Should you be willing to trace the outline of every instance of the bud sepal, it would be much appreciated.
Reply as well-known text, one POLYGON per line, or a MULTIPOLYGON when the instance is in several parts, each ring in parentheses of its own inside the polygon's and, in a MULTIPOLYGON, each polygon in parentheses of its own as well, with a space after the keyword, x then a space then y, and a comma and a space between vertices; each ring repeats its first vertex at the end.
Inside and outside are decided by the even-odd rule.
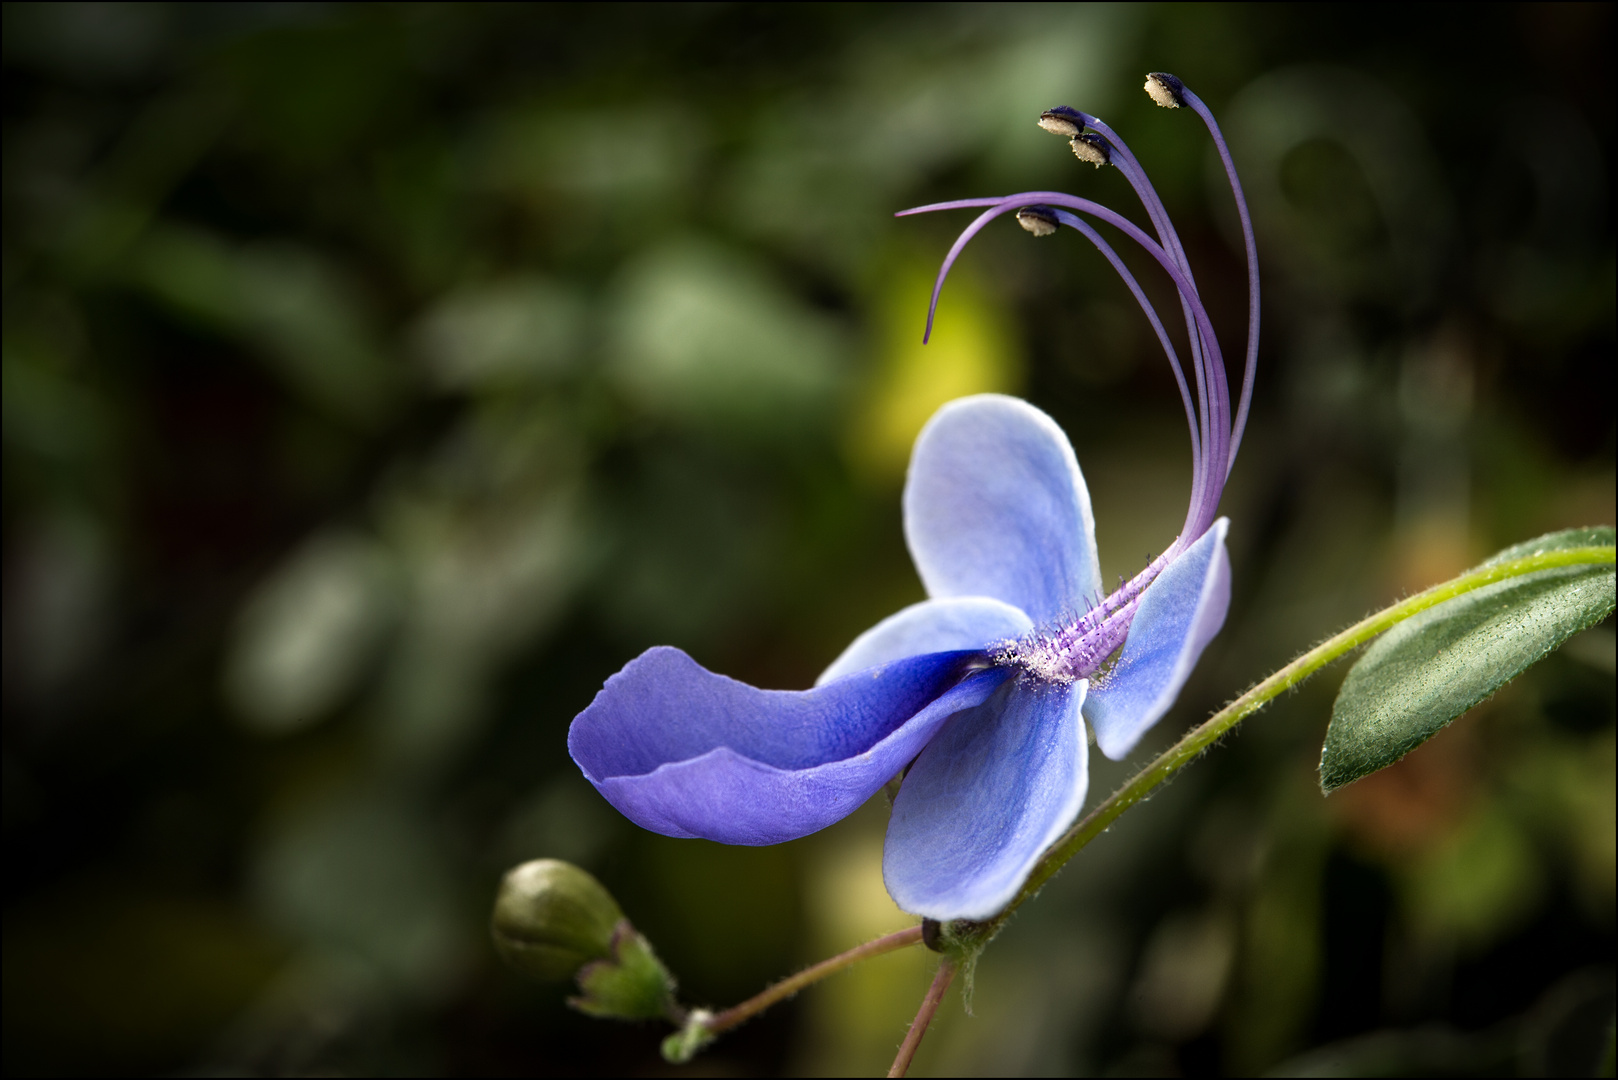
POLYGON ((567 999, 570 1006, 592 1016, 629 1020, 665 1018, 679 1024, 685 1017, 675 998, 676 981, 655 954, 649 942, 625 919, 621 919, 613 931, 609 957, 591 961, 578 970, 577 981, 581 995, 567 999))

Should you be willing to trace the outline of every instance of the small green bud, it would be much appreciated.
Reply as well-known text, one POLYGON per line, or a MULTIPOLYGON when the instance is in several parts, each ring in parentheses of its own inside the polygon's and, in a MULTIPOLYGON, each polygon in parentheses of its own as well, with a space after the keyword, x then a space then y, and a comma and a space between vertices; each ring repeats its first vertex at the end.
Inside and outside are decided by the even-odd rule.
POLYGON ((593 1016, 623 1019, 647 1019, 663 1017, 679 1022, 682 1013, 675 1001, 675 980, 658 959, 647 940, 625 919, 619 921, 612 936, 610 957, 592 961, 578 971, 577 981, 582 995, 568 999, 571 1006, 593 1016))
POLYGON ((566 980, 592 961, 603 961, 613 955, 616 928, 625 917, 615 900, 595 878, 576 866, 555 859, 530 860, 508 872, 501 885, 491 919, 491 931, 496 948, 507 963, 525 974, 542 980, 566 980))

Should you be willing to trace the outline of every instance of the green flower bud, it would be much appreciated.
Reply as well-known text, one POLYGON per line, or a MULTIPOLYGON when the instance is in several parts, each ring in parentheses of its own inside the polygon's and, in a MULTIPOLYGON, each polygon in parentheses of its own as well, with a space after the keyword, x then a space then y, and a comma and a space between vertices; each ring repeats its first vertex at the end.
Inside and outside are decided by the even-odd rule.
POLYGON ((579 970, 577 980, 582 995, 568 999, 571 1006, 593 1016, 635 1020, 663 1017, 677 1023, 684 1017, 675 1000, 675 980, 658 959, 647 940, 625 919, 619 922, 613 934, 610 957, 590 962, 579 970))
POLYGON ((624 915, 615 900, 595 878, 576 866, 558 860, 544 859, 527 862, 509 871, 501 884, 490 923, 495 946, 507 963, 523 973, 546 981, 570 978, 587 964, 614 956, 615 932, 624 915))

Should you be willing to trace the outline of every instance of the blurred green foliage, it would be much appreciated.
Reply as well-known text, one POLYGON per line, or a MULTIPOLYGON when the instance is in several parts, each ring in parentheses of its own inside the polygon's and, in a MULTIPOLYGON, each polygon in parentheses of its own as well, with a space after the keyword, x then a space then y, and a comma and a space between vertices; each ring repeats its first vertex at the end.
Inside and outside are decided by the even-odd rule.
MULTIPOLYGON (((919 347, 927 280, 961 221, 889 217, 928 200, 1053 187, 1094 194, 1139 217, 1117 174, 1082 168, 1032 121, 1057 102, 1101 113, 1132 142, 1179 222, 1217 324, 1236 341, 1246 313, 1234 216, 1195 118, 1154 109, 1137 88, 1146 69, 1176 71, 1221 114, 1254 207, 1267 295, 1255 420, 1227 495, 1236 588, 1230 621, 1157 738, 1164 741, 1301 648, 1375 606, 1539 532, 1614 521, 1611 6, 1532 5, 1383 12, 1324 6, 979 7, 6 4, 4 11, 4 1041, 7 1072, 618 1073, 656 1068, 658 1031, 590 1022, 499 966, 485 931, 500 874, 530 857, 565 857, 601 877, 698 1003, 729 1004, 798 965, 905 922, 880 887, 881 801, 821 835, 775 849, 735 849, 641 834, 603 804, 565 756, 565 727, 610 672, 656 642, 759 686, 804 687, 857 631, 921 594, 899 536, 897 494, 911 435, 939 402, 982 389, 1025 393, 1069 430, 1094 493, 1104 572, 1130 573, 1173 538, 1190 468, 1173 384, 1122 287, 1084 245, 991 228, 945 289, 934 346, 919 347)), ((1092 847, 1010 927, 980 967, 974 1018, 945 1009, 916 1069, 954 1073, 1569 1072, 1613 1012, 1614 637, 1610 623, 1583 636, 1397 766, 1322 800, 1312 781, 1336 677, 1280 702, 1092 847)), ((871 962, 726 1038, 701 1060, 716 1071, 870 1073, 885 1064, 930 974, 921 950, 871 962)), ((1098 762, 1092 790, 1109 790, 1124 767, 1098 762)))

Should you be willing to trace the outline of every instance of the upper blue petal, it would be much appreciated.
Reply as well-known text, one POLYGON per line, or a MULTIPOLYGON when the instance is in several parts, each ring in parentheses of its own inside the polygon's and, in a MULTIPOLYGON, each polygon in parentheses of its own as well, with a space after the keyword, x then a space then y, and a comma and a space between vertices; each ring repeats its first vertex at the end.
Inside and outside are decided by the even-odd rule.
POLYGON ((999 912, 1016 894, 1040 856, 1074 820, 1083 804, 1087 786, 1087 741, 1081 716, 1086 687, 1083 679, 1063 686, 1019 678, 1005 682, 987 703, 952 716, 907 773, 894 804, 884 852, 884 876, 889 893, 903 910, 934 919, 986 918, 999 912))
POLYGON ((1114 670, 1092 686, 1083 710, 1095 731, 1098 747, 1114 761, 1123 758, 1170 707, 1205 648, 1223 625, 1230 599, 1230 568, 1224 541, 1230 522, 1223 517, 1173 562, 1145 590, 1114 670))
POLYGON ((941 408, 920 432, 913 452, 903 500, 906 539, 921 578, 931 597, 990 596, 1021 609, 1037 624, 1082 610, 1101 592, 1093 518, 1086 486, 1067 437, 1047 415, 1023 401, 1000 395, 980 395, 953 401, 941 408))
POLYGON ((1007 676, 1001 668, 972 672, 973 652, 948 652, 905 658, 806 692, 764 691, 704 670, 680 650, 661 646, 647 651, 610 679, 589 707, 577 716, 569 732, 569 752, 595 787, 627 817, 654 832, 740 844, 774 843, 815 832, 852 812, 910 761, 951 713, 981 703, 1007 676))
POLYGON ((1033 628, 1026 613, 1001 601, 986 597, 954 597, 925 601, 908 606, 859 635, 817 679, 817 687, 852 673, 907 656, 946 651, 979 650, 999 641, 1019 638, 1033 628))

